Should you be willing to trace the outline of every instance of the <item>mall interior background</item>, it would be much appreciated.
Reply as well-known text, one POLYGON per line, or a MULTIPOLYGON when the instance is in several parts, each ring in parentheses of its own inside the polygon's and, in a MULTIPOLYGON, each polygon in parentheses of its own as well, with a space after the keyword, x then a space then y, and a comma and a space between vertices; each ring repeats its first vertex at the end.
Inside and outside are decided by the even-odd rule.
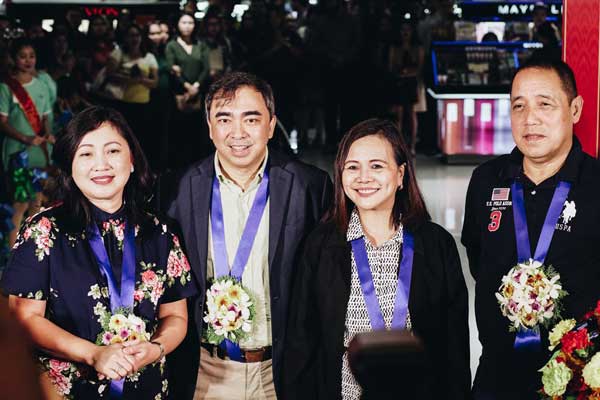
MULTIPOLYGON (((205 84, 228 70, 249 70, 268 80, 274 87, 279 123, 273 145, 331 172, 334 155, 340 136, 356 122, 376 115, 396 120, 416 154, 416 170, 432 219, 452 232, 457 242, 469 291, 472 311, 474 286, 460 239, 466 190, 472 169, 489 158, 509 152, 513 146, 509 117, 509 81, 516 68, 535 53, 560 59, 562 0, 531 1, 371 0, 304 0, 240 1, 222 0, 177 2, 140 0, 86 1, 0 0, 0 75, 9 70, 8 45, 15 37, 28 36, 38 44, 38 69, 47 71, 58 84, 58 97, 52 111, 57 135, 64 126, 67 100, 77 93, 83 103, 71 104, 72 112, 86 104, 107 103, 119 107, 120 103, 103 96, 97 81, 103 58, 128 38, 124 26, 135 22, 147 36, 150 22, 164 22, 172 39, 174 14, 182 8, 196 16, 196 36, 209 47, 210 71, 205 84), (107 23, 105 33, 94 36, 89 29, 100 21, 107 23)), ((143 146, 158 177, 155 205, 164 209, 173 191, 172 184, 188 164, 212 151, 206 139, 181 161, 173 137, 172 103, 159 101, 170 89, 166 87, 155 90, 143 113, 127 113, 143 146)), ((206 125, 200 112, 194 124, 185 126, 187 135, 206 136, 206 125)), ((475 369, 480 351, 475 323, 471 314, 472 365, 475 369)), ((149 38, 144 39, 159 59, 162 43, 153 45, 149 38)), ((0 192, 0 204, 9 201, 5 186, 0 192)), ((6 245, 0 260, 0 269, 6 257, 6 245)))

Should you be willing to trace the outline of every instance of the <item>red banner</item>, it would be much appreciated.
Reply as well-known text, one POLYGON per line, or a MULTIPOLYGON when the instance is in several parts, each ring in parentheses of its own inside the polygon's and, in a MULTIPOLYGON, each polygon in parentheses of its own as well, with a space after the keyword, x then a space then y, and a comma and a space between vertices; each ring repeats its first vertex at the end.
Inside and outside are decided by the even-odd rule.
POLYGON ((585 151, 595 157, 600 155, 600 59, 600 0, 564 0, 563 7, 563 58, 571 67, 575 74, 579 93, 584 99, 583 115, 574 130, 580 140, 585 151))

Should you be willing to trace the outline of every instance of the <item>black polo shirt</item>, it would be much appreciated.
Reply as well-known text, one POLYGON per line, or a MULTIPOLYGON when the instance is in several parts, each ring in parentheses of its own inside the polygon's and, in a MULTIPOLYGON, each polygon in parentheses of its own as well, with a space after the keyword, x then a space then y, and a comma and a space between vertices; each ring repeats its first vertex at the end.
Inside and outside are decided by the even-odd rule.
POLYGON ((480 166, 474 170, 467 194, 462 240, 467 250, 471 272, 476 280, 475 309, 480 341, 483 347, 474 385, 475 391, 496 393, 498 399, 539 399, 535 392, 541 388, 541 374, 537 372, 549 358, 547 330, 541 329, 543 351, 539 353, 517 353, 513 348, 515 333, 509 333, 509 320, 502 315, 495 294, 501 283, 501 278, 517 263, 517 254, 512 205, 512 190, 506 191, 517 178, 523 186, 531 251, 533 255, 557 183, 562 180, 571 182, 571 188, 555 230, 545 263, 554 267, 560 274, 563 287, 569 293, 563 300, 564 310, 561 317, 580 319, 600 298, 600 162, 584 153, 578 140, 574 136, 574 143, 565 163, 556 175, 536 185, 525 176, 522 169, 523 155, 516 147, 510 155, 499 157, 480 166))

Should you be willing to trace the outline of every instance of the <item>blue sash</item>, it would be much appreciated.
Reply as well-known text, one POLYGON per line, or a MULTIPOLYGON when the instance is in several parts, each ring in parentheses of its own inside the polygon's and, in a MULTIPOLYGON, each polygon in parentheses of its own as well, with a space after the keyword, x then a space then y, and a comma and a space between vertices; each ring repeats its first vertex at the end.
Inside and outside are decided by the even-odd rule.
MULTIPOLYGON (((248 261, 268 199, 269 193, 269 174, 267 165, 264 172, 263 178, 259 186, 251 208, 231 267, 229 266, 225 236, 225 231, 219 181, 216 175, 213 179, 212 190, 211 209, 210 214, 211 220, 215 276, 217 278, 229 275, 241 282, 243 273, 248 261)), ((233 342, 226 338, 220 345, 225 348, 230 359, 237 361, 242 361, 241 351, 238 344, 233 342)))
MULTIPOLYGON (((547 255, 555 230, 556 223, 558 222, 563 206, 568 196, 571 186, 569 182, 561 181, 556 187, 542 228, 533 259, 543 264, 547 255)), ((521 183, 515 181, 512 185, 512 190, 513 210, 518 262, 521 263, 531 259, 531 247, 527 224, 524 200, 523 187, 521 183)), ((518 331, 514 343, 514 348, 518 350, 532 350, 539 351, 541 348, 541 338, 538 330, 530 329, 518 331)))
MULTIPOLYGON (((404 329, 406 326, 406 321, 408 310, 408 305, 412 274, 414 247, 414 239, 411 233, 404 229, 403 236, 402 255, 399 267, 395 302, 391 329, 404 329)), ((364 238, 362 237, 351 241, 352 248, 356 264, 361 287, 371 324, 372 330, 386 330, 385 323, 375 289, 365 244, 364 238)))
MULTIPOLYGON (((123 249, 123 256, 120 293, 117 289, 117 283, 103 242, 98 228, 96 224, 92 223, 88 229, 88 241, 99 265, 101 272, 107 280, 110 298, 111 311, 114 313, 120 308, 128 308, 133 311, 135 276, 135 236, 133 226, 126 225, 123 249)), ((122 398, 125 378, 120 380, 112 380, 110 386, 110 397, 119 399, 122 398)))

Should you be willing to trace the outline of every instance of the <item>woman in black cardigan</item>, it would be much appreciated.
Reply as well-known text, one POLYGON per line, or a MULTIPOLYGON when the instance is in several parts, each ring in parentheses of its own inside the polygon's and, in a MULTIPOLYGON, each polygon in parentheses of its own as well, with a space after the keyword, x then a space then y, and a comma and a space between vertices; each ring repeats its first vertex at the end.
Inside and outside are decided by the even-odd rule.
MULTIPOLYGON (((373 330, 373 324, 380 329, 408 329, 422 339, 425 348, 426 368, 424 382, 418 389, 418 399, 465 399, 469 397, 470 387, 468 316, 468 297, 456 245, 451 235, 441 227, 431 222, 415 178, 407 147, 396 127, 390 122, 374 119, 360 123, 352 128, 341 141, 335 163, 335 201, 324 222, 307 238, 299 267, 294 278, 286 340, 283 399, 360 399, 361 391, 348 367, 346 349, 354 334, 373 330), (408 300, 408 307, 395 304, 397 293, 403 293, 408 300), (368 295, 369 282, 375 287, 376 296, 368 295)), ((397 376, 398 399, 410 383, 397 376)))

